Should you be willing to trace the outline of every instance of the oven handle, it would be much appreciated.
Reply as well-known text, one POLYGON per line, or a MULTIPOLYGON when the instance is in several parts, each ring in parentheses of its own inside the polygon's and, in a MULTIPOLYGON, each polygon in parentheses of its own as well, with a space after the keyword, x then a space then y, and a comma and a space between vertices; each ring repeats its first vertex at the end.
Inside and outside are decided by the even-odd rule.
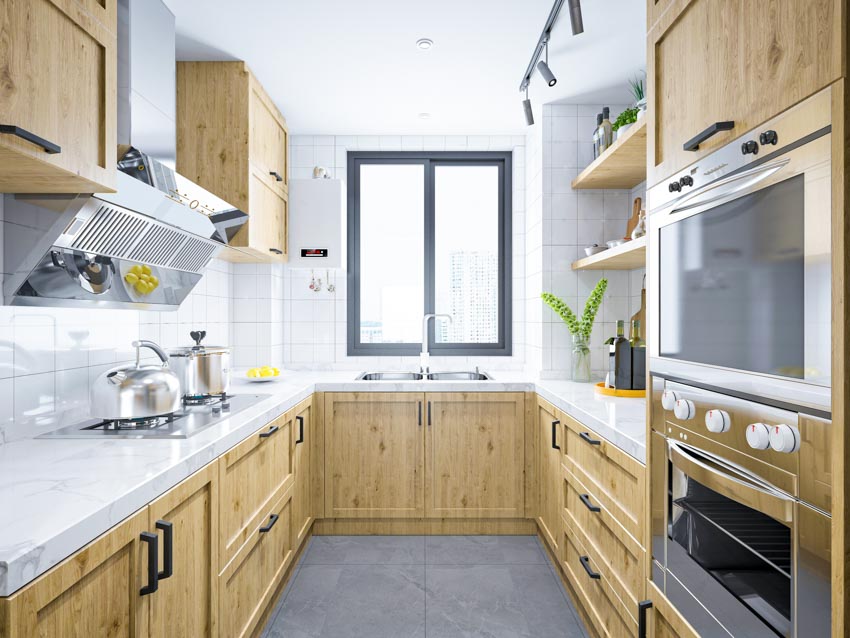
POLYGON ((710 453, 670 440, 668 444, 670 462, 678 469, 707 487, 733 500, 771 517, 780 522, 790 525, 793 521, 794 499, 764 484, 754 477, 748 478, 742 469, 730 466, 729 463, 710 453), (709 458, 723 468, 731 471, 739 476, 733 476, 694 457, 690 450, 709 458))
POLYGON ((671 208, 670 214, 718 201, 743 190, 774 174, 783 168, 791 161, 787 157, 778 161, 761 165, 757 167, 737 173, 710 183, 668 204, 671 208), (724 189, 717 194, 716 190, 727 185, 735 185, 730 189, 724 189))

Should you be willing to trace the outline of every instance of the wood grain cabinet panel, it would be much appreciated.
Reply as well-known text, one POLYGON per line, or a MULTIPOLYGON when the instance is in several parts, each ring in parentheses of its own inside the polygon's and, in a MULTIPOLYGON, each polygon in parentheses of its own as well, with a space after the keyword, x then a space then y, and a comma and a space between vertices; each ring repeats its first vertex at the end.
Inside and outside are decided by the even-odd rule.
POLYGON ((140 595, 140 588, 148 583, 146 569, 149 545, 140 541, 140 534, 148 529, 148 513, 147 508, 127 519, 10 597, 0 600, 0 634, 5 638, 90 638, 94 636, 109 636, 113 638, 148 638, 149 601, 160 592, 144 596, 140 595))
POLYGON ((177 171, 249 214, 249 220, 229 243, 240 251, 225 251, 221 257, 232 261, 286 261, 287 255, 289 152, 289 135, 285 119, 244 62, 177 62, 177 171))
POLYGON ((537 455, 538 504, 537 521, 543 535, 555 556, 561 558, 560 552, 562 519, 561 515, 563 491, 562 487, 561 450, 563 443, 563 432, 559 413, 550 403, 538 398, 537 415, 537 455))
POLYGON ((0 134, 0 191, 44 193, 110 192, 115 190, 117 153, 116 132, 117 69, 116 0, 78 2, 74 0, 4 0, 0 5, 0 65, 3 79, 0 83, 0 124, 19 127, 59 147, 60 152, 50 153, 40 144, 8 133, 0 134))
POLYGON ((220 517, 220 565, 226 565, 269 515, 269 510, 280 491, 289 487, 294 481, 294 465, 292 439, 294 415, 291 410, 258 431, 220 457, 219 461, 220 517))
POLYGON ((313 469, 312 460, 315 444, 316 422, 313 416, 313 398, 305 400, 293 409, 295 423, 292 429, 293 460, 295 480, 292 509, 293 513, 293 523, 292 527, 294 547, 298 548, 307 536, 315 517, 312 498, 313 487, 312 482, 313 469))
POLYGON ((802 2, 778 0, 676 0, 658 18, 648 36, 648 91, 652 113, 648 139, 648 184, 653 185, 829 85, 841 76, 841 0, 813 0, 802 2), (684 151, 683 144, 717 121, 735 121, 734 129, 720 133, 702 143, 696 152, 684 151))
POLYGON ((680 614, 672 604, 657 587, 654 583, 650 582, 646 585, 648 589, 648 600, 652 603, 652 607, 647 610, 647 635, 651 638, 700 638, 700 636, 680 614))
POLYGON ((426 516, 445 518, 520 518, 524 515, 524 395, 520 393, 452 393, 426 393, 426 516))
POLYGON ((424 395, 420 393, 325 393, 325 516, 329 518, 421 518, 424 514, 424 440, 422 418, 424 395))

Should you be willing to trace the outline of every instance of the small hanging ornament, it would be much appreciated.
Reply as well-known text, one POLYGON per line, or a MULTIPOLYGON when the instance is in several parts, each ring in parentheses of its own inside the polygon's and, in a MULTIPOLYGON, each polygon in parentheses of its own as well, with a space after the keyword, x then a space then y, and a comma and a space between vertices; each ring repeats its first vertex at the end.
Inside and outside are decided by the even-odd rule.
POLYGON ((329 271, 326 271, 327 290, 330 294, 331 293, 335 292, 335 284, 331 282, 330 276, 329 275, 329 271))

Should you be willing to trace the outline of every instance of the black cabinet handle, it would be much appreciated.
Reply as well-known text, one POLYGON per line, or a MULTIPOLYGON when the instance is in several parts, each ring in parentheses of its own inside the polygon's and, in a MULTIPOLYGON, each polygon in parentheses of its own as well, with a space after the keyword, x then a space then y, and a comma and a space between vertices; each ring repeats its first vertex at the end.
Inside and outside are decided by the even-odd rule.
POLYGON ((279 514, 271 514, 269 518, 269 523, 265 526, 259 528, 259 533, 266 533, 270 531, 275 525, 279 518, 279 514))
POLYGON ((732 130, 735 125, 735 121, 720 121, 714 123, 694 137, 686 142, 683 146, 685 151, 695 151, 699 149, 699 145, 714 135, 722 131, 732 130))
POLYGON ((274 254, 281 255, 283 254, 283 251, 280 249, 276 248, 271 248, 268 250, 274 254))
POLYGON ((148 545, 148 559, 147 563, 148 583, 140 589, 140 596, 152 594, 158 590, 158 536, 153 533, 145 531, 140 534, 140 540, 148 545))
POLYGON ((429 400, 427 403, 427 424, 429 427, 432 425, 431 410, 431 403, 429 400))
POLYGON ((163 551, 164 565, 164 570, 158 573, 158 580, 163 580, 173 576, 173 523, 162 520, 157 520, 155 524, 156 528, 163 531, 164 541, 163 551))
POLYGON ((271 436, 279 430, 279 427, 275 425, 276 426, 271 426, 268 430, 259 434, 260 439, 261 438, 267 438, 271 436))
POLYGON ((552 440, 551 445, 553 449, 559 450, 561 449, 557 444, 557 428, 560 424, 560 420, 554 420, 551 424, 552 429, 551 436, 552 440))
POLYGON ((270 171, 269 174, 275 177, 276 181, 279 182, 283 181, 283 178, 278 172, 274 171, 270 171))
POLYGON ((296 416, 295 418, 299 425, 299 438, 295 442, 296 445, 304 442, 304 416, 296 416))
POLYGON ((589 564, 589 556, 581 556, 580 561, 583 567, 591 579, 601 579, 601 574, 592 570, 589 564))
POLYGON ((420 400, 418 403, 418 426, 422 427, 422 403, 420 400))
POLYGON ((597 513, 601 511, 601 507, 597 506, 591 504, 588 494, 581 494, 580 499, 585 506, 592 512, 597 513))
POLYGON ((638 603, 639 616, 638 617, 639 622, 638 629, 638 638, 647 638, 647 612, 653 605, 652 600, 645 600, 638 603))
POLYGON ((0 133, 9 134, 16 136, 42 148, 47 154, 57 154, 61 153, 61 147, 45 139, 15 125, 0 125, 0 133))
POLYGON ((591 445, 601 445, 601 440, 591 438, 588 432, 583 432, 578 436, 582 439, 591 445))

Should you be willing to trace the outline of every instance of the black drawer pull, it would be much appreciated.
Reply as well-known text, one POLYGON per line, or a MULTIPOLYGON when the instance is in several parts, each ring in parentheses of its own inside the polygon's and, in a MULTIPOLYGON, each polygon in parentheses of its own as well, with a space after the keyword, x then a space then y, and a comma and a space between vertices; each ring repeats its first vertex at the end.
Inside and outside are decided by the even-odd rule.
POLYGON ((601 574, 593 571, 590 567, 589 562, 589 556, 581 556, 580 561, 583 567, 591 579, 601 579, 601 574))
POLYGON ((422 427, 422 403, 420 400, 418 403, 418 426, 422 427))
POLYGON ((429 427, 432 425, 431 410, 431 401, 427 401, 427 424, 429 427))
POLYGON ((163 531, 164 539, 163 553, 164 563, 164 570, 158 573, 158 580, 163 580, 173 576, 173 523, 162 520, 157 520, 155 524, 156 528, 163 531))
POLYGON ((259 436, 261 438, 267 438, 271 436, 279 430, 279 426, 275 425, 270 427, 267 431, 260 433, 259 436))
POLYGON ((653 605, 652 600, 646 600, 638 602, 639 617, 638 634, 638 638, 647 638, 647 612, 653 605))
POLYGON ((591 445, 601 445, 601 440, 591 438, 588 432, 583 432, 578 436, 591 445))
POLYGON ((269 248, 269 251, 277 255, 282 255, 283 253, 284 252, 280 249, 276 248, 269 248))
POLYGON ((142 587, 139 592, 141 596, 152 594, 158 590, 158 536, 153 533, 145 531, 140 534, 141 541, 148 544, 148 559, 147 564, 148 584, 142 587))
POLYGON ((588 494, 581 494, 580 499, 585 506, 592 512, 597 513, 601 511, 601 507, 597 506, 591 504, 588 494))
POLYGON ((278 172, 274 171, 270 171, 269 174, 275 177, 276 181, 279 182, 283 181, 282 177, 278 172))
POLYGON ((557 444, 557 428, 560 424, 560 420, 554 420, 551 425, 552 429, 551 436, 552 440, 551 445, 553 449, 559 450, 561 449, 557 444))
POLYGON ((0 133, 13 135, 39 146, 48 154, 57 154, 61 153, 61 147, 45 139, 15 125, 0 125, 0 133))
POLYGON ((683 146, 685 151, 697 151, 701 143, 707 140, 714 135, 722 131, 732 130, 735 125, 734 121, 720 121, 714 123, 694 137, 686 142, 683 146))
POLYGON ((265 526, 259 528, 259 533, 266 533, 270 531, 275 525, 279 518, 279 514, 271 514, 269 518, 269 523, 265 526))
POLYGON ((296 420, 299 425, 299 438, 295 442, 296 445, 304 442, 304 416, 296 416, 296 420))

